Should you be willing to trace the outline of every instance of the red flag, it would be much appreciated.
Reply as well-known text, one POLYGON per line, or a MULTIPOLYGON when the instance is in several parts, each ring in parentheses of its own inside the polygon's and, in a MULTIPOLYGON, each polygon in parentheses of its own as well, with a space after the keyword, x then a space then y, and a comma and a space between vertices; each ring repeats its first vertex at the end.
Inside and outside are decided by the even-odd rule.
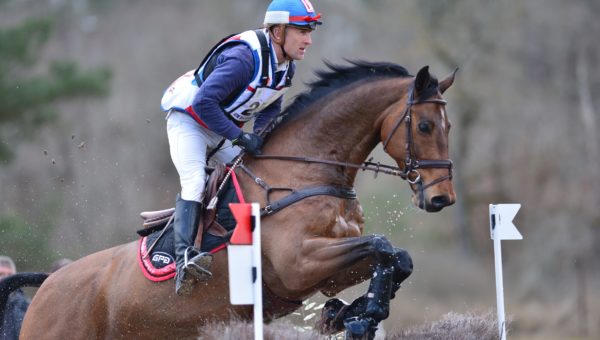
POLYGON ((251 212, 252 208, 251 204, 241 203, 230 203, 229 206, 235 219, 237 223, 232 236, 229 242, 234 245, 252 245, 252 231, 251 224, 252 219, 251 212))

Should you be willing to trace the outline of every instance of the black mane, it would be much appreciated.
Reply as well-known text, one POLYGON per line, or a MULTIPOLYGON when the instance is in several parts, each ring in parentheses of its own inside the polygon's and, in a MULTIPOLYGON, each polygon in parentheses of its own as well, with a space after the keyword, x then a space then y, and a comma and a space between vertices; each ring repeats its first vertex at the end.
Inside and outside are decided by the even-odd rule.
POLYGON ((370 62, 358 60, 347 60, 351 65, 335 65, 326 61, 324 62, 328 69, 316 71, 318 79, 307 84, 310 89, 296 96, 294 100, 282 113, 283 121, 293 116, 321 98, 339 89, 357 81, 368 79, 374 79, 384 77, 411 77, 407 70, 402 66, 393 63, 381 62, 370 62))

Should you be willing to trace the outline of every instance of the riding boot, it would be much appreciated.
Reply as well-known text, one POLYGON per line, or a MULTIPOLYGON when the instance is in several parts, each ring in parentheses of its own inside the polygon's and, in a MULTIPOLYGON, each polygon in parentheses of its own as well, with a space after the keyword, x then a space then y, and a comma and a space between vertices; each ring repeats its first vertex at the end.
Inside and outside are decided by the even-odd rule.
POLYGON ((194 240, 198 231, 198 227, 201 215, 202 206, 200 202, 182 200, 178 195, 176 200, 174 224, 174 233, 176 264, 176 293, 179 295, 186 295, 190 293, 196 281, 207 281, 213 274, 208 270, 212 262, 212 254, 201 252, 194 247, 194 240))

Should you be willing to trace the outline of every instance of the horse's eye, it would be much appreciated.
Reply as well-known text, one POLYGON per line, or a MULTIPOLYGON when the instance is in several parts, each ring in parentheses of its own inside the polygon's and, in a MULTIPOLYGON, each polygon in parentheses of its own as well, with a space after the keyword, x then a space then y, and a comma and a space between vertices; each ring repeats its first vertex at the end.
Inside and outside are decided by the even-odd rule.
POLYGON ((418 127, 419 131, 423 133, 430 133, 432 129, 431 123, 427 121, 421 121, 420 123, 419 121, 418 127))

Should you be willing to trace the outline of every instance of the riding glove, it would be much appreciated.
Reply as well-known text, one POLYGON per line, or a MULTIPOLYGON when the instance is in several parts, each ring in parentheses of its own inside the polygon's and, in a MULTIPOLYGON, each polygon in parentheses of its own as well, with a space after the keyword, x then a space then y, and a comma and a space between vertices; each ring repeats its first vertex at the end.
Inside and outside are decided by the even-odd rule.
POLYGON ((262 154, 261 147, 263 143, 263 138, 256 134, 242 132, 237 138, 232 141, 232 144, 239 146, 247 152, 253 155, 258 155, 262 154))

